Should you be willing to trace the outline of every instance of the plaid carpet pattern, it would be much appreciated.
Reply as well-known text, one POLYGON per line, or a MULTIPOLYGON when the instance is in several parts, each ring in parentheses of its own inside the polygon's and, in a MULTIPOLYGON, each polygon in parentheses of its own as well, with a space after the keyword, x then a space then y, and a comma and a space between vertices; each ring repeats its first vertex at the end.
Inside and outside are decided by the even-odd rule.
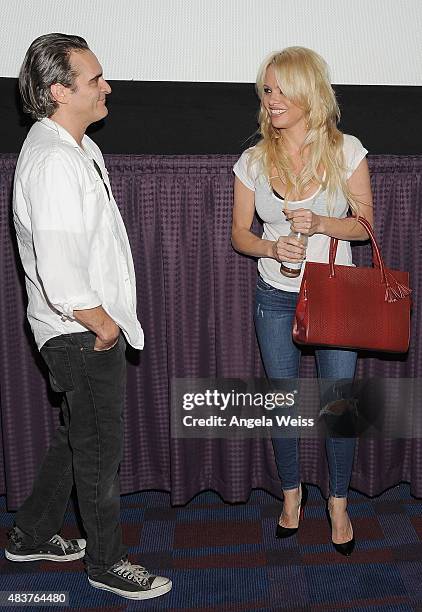
MULTIPOLYGON (((11 563, 0 553, 0 591, 69 591, 69 609, 84 611, 166 610, 170 612, 240 612, 252 610, 301 612, 305 611, 402 612, 422 610, 422 501, 411 497, 408 485, 402 484, 373 499, 351 491, 348 505, 357 541, 355 552, 350 558, 343 558, 335 552, 329 542, 330 534, 325 515, 325 504, 317 488, 311 487, 304 520, 297 535, 285 541, 276 540, 273 534, 282 503, 265 491, 254 490, 247 504, 226 504, 214 492, 203 492, 184 507, 170 507, 168 494, 160 492, 143 492, 122 497, 122 524, 131 560, 172 579, 174 588, 166 596, 142 602, 127 600, 88 585, 82 560, 63 564, 48 562, 11 563)), ((13 524, 13 514, 6 511, 4 498, 0 498, 1 547, 6 543, 5 531, 13 524)), ((67 513, 62 533, 66 538, 80 535, 72 505, 67 513)))

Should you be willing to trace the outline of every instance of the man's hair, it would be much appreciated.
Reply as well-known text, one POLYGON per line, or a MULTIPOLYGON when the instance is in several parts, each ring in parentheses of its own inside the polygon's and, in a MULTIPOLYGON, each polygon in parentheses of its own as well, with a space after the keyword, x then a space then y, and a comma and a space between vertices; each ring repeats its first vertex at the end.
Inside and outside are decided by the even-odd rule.
POLYGON ((88 44, 82 37, 58 33, 50 33, 39 37, 32 42, 25 56, 19 75, 19 87, 22 98, 24 111, 37 120, 52 115, 58 107, 58 103, 52 97, 50 88, 52 84, 58 83, 75 90, 75 80, 77 76, 70 63, 70 51, 81 51, 89 49, 88 44))

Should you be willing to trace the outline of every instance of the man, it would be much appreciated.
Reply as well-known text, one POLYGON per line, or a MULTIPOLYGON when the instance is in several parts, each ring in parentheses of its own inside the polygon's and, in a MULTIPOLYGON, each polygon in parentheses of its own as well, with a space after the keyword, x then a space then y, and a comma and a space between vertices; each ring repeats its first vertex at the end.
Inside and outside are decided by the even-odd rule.
POLYGON ((19 84, 25 110, 36 120, 23 145, 16 167, 13 210, 19 250, 25 272, 28 297, 28 317, 38 347, 49 369, 53 390, 64 392, 63 423, 58 429, 42 465, 31 494, 18 511, 5 553, 11 561, 52 560, 62 562, 85 557, 90 585, 129 598, 144 599, 158 596, 170 591, 172 584, 168 578, 150 575, 145 568, 128 562, 122 540, 120 520, 119 466, 122 454, 122 412, 125 387, 125 338, 134 348, 143 349, 143 332, 137 319, 134 266, 125 227, 113 197, 101 151, 85 133, 90 124, 104 118, 108 112, 105 102, 111 88, 103 78, 101 66, 83 38, 61 34, 48 34, 35 39, 27 52, 19 76, 19 84), (58 534, 74 483, 87 539, 65 541, 58 534))

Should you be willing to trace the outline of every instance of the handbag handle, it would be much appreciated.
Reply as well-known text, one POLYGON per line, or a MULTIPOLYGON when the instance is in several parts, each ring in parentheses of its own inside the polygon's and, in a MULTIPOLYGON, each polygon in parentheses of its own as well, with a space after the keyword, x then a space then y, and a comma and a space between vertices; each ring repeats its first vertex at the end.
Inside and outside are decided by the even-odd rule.
MULTIPOLYGON (((370 238, 372 247, 372 262, 374 267, 380 269, 382 283, 386 282, 384 263, 381 256, 380 250, 371 226, 369 222, 364 217, 354 217, 366 230, 370 238)), ((331 237, 329 254, 330 276, 331 277, 335 276, 335 268, 334 266, 338 243, 338 239, 331 237)))
MULTIPOLYGON (((354 217, 366 230, 371 240, 372 252, 372 262, 374 267, 380 270, 380 282, 386 286, 385 299, 388 302, 393 302, 399 299, 407 296, 411 293, 411 289, 397 282, 390 272, 386 271, 379 247, 370 224, 365 218, 361 217, 354 217)), ((330 278, 335 277, 335 261, 338 243, 338 239, 331 236, 329 252, 329 274, 330 278)))

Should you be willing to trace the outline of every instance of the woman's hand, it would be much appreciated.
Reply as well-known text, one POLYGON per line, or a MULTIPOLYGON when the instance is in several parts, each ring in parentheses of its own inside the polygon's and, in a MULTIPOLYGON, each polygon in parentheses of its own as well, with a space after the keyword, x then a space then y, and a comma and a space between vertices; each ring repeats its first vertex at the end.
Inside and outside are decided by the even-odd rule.
POLYGON ((280 236, 277 241, 273 242, 272 249, 274 258, 279 262, 287 262, 296 263, 304 260, 305 256, 305 248, 301 242, 295 237, 284 236, 280 236))
POLYGON ((301 208, 296 210, 288 210, 284 209, 283 211, 287 219, 290 223, 292 231, 307 234, 309 237, 316 233, 320 233, 320 223, 321 219, 320 216, 307 209, 301 208))

